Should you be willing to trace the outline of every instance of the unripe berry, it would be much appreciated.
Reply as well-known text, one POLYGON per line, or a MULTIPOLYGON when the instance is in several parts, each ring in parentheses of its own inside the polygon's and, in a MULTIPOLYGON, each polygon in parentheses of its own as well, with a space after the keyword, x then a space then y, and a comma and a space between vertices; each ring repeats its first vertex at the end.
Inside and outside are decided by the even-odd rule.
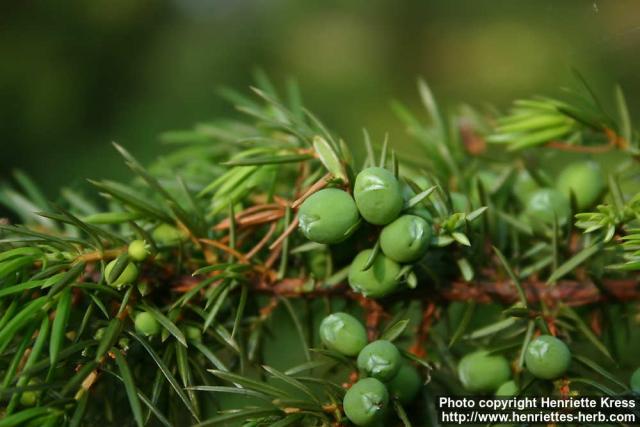
POLYGON ((495 393, 495 396, 500 397, 509 397, 516 396, 519 390, 514 380, 511 380, 504 383, 499 387, 495 393))
POLYGON ((113 260, 107 264, 104 274, 106 282, 113 287, 120 288, 125 285, 134 283, 138 276, 138 270, 135 264, 130 261, 125 268, 117 278, 113 280, 110 279, 111 272, 115 266, 118 260, 113 260))
POLYGON ((400 263, 406 263, 415 261, 423 256, 429 245, 432 233, 430 225, 423 218, 413 215, 403 215, 398 218, 383 228, 380 237, 380 246, 384 254, 391 259, 400 263))
POLYGON ((368 249, 360 252, 353 260, 349 270, 348 281, 351 287, 354 291, 362 293, 366 297, 376 298, 385 296, 391 293, 397 289, 399 282, 397 277, 400 272, 401 268, 399 264, 382 254, 378 253, 369 269, 363 271, 363 267, 366 266, 367 261, 373 250, 368 249))
POLYGON ((636 393, 640 393, 640 368, 639 368, 635 370, 631 376, 630 381, 630 387, 632 391, 636 393))
POLYGON ((513 185, 513 193, 515 197, 519 199, 523 203, 530 198, 533 193, 539 189, 539 185, 533 178, 529 172, 525 168, 516 175, 513 185))
POLYGON ((187 240, 188 236, 183 232, 177 228, 166 223, 162 223, 157 227, 153 230, 152 235, 153 240, 157 245, 162 246, 174 246, 178 244, 187 240))
POLYGON ((408 405, 413 401, 420 391, 422 387, 422 379, 418 371, 414 366, 407 362, 403 362, 398 372, 387 384, 390 395, 399 399, 400 403, 404 405, 408 405))
POLYGON ((355 229, 359 219, 359 213, 353 198, 345 191, 330 188, 321 190, 313 194, 304 201, 298 210, 299 228, 308 239, 319 243, 332 244, 338 243, 346 239, 355 229))
POLYGON ((129 244, 128 249, 128 253, 131 259, 138 261, 143 261, 147 257, 149 253, 146 244, 144 240, 134 240, 129 244))
MULTIPOLYGON (((19 402, 20 402, 21 406, 28 407, 34 406, 37 402, 38 398, 40 394, 40 391, 34 390, 25 391, 21 394, 19 402)), ((32 386, 37 384, 37 381, 32 379, 28 383, 28 385, 32 386)))
POLYGON ((529 343, 525 353, 525 364, 527 368, 535 377, 549 380, 554 379, 564 374, 568 368, 571 360, 571 354, 569 349, 564 342, 553 336, 549 335, 542 335, 529 343))
POLYGON ((153 336, 158 334, 161 330, 160 325, 156 319, 151 313, 147 312, 141 312, 136 315, 134 324, 137 332, 145 336, 153 336))
POLYGON ((184 333, 188 340, 193 341, 198 341, 198 342, 202 340, 202 333, 200 328, 193 326, 190 325, 185 327, 184 333))
POLYGON ((370 426, 381 420, 388 405, 389 397, 388 392, 384 384, 374 378, 366 378, 360 380, 353 385, 346 393, 343 400, 343 408, 348 419, 357 426, 370 426))
POLYGON ((552 224, 556 216, 559 224, 565 223, 570 212, 570 206, 569 201, 562 193, 557 190, 545 188, 533 192, 526 203, 525 216, 531 221, 532 225, 538 227, 544 224, 548 225, 552 224))
POLYGON ((377 340, 365 346, 358 355, 357 361, 357 365, 360 371, 364 372, 368 376, 372 377, 385 382, 391 380, 399 371, 401 364, 401 356, 397 348, 392 342, 385 340, 377 340))
POLYGON ((320 337, 325 346, 342 354, 349 356, 354 356, 358 354, 367 343, 367 334, 363 324, 354 317, 346 313, 338 312, 325 317, 321 323, 320 328, 320 337))
POLYGON ((508 361, 503 356, 490 354, 486 351, 482 350, 464 356, 459 363, 458 368, 458 374, 459 378, 466 390, 476 393, 494 392, 498 387, 509 379, 511 375, 511 371, 508 361))
POLYGON ((602 194, 606 186, 606 181, 603 173, 599 165, 594 162, 588 161, 586 162, 580 162, 572 163, 563 170, 558 177, 556 188, 569 198, 572 191, 575 195, 578 209, 584 209, 593 205, 602 194))
POLYGON ((377 225, 385 225, 397 218, 401 211, 403 206, 403 198, 401 185, 394 175, 389 170, 378 167, 371 167, 362 171, 357 175, 354 187, 354 194, 355 202, 360 213, 367 222, 377 225))
POLYGON ((33 406, 35 405, 37 401, 38 395, 35 391, 25 391, 21 394, 20 399, 20 404, 23 406, 28 407, 33 406))

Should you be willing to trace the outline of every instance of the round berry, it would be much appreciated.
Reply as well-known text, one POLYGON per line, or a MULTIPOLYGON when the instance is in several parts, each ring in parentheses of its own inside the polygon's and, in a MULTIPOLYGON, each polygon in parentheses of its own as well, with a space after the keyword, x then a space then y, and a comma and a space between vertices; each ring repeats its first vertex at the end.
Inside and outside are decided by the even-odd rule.
POLYGON ((160 331, 160 325, 156 319, 151 313, 147 312, 141 312, 136 315, 134 323, 136 332, 145 336, 152 336, 157 335, 160 331))
POLYGON ((356 356, 363 348, 367 343, 367 333, 362 323, 354 317, 346 313, 338 312, 325 317, 321 323, 320 328, 320 337, 325 346, 342 354, 349 356, 356 356))
POLYGON ((569 201, 564 194, 557 190, 545 188, 538 190, 531 194, 526 203, 525 216, 531 221, 532 225, 537 226, 544 224, 553 224, 555 216, 560 224, 565 223, 570 213, 570 206, 569 201))
POLYGON ((388 392, 384 384, 374 378, 366 378, 360 380, 353 385, 346 393, 343 400, 343 408, 348 419, 357 426, 370 426, 380 421, 384 417, 389 400, 388 392))
POLYGON ((539 189, 539 185, 533 178, 529 172, 525 168, 517 174, 513 183, 513 193, 522 203, 526 202, 530 197, 533 193, 539 189))
POLYGON ((575 194, 578 209, 584 209, 590 207, 599 199, 606 187, 606 180, 601 168, 597 163, 590 161, 585 162, 580 162, 572 163, 563 170, 558 177, 556 187, 560 191, 569 199, 571 191, 575 194))
POLYGON ((134 240, 129 244, 128 249, 128 253, 131 259, 138 261, 143 261, 147 257, 149 253, 146 244, 144 240, 134 240))
POLYGON ((29 407, 34 406, 36 403, 38 398, 38 394, 34 391, 25 391, 21 394, 20 399, 20 403, 22 406, 29 407))
POLYGON ((360 371, 364 372, 369 376, 385 382, 391 380, 399 371, 401 364, 401 356, 397 348, 392 342, 385 340, 377 340, 365 346, 358 355, 357 360, 357 365, 360 371))
POLYGON ((406 405, 410 404, 415 399, 422 387, 422 379, 417 369, 409 363, 403 362, 398 372, 387 384, 390 395, 398 399, 402 405, 406 405))
POLYGON ((399 284, 397 277, 400 272, 401 268, 399 264, 379 252, 370 267, 364 271, 363 270, 373 250, 369 249, 360 252, 353 260, 349 270, 348 281, 351 287, 354 291, 362 293, 364 296, 374 298, 386 296, 396 290, 399 284))
POLYGON ((527 368, 535 377, 549 380, 554 379, 564 374, 568 368, 571 360, 571 354, 569 349, 564 342, 553 336, 549 335, 542 335, 529 343, 525 353, 525 363, 527 368))
MULTIPOLYGON (((23 392, 20 397, 19 401, 22 406, 26 407, 30 407, 36 404, 41 392, 37 390, 29 390, 23 392)), ((37 385, 38 381, 34 379, 30 379, 28 383, 29 386, 37 385)))
POLYGON ((185 327, 184 333, 188 340, 193 341, 200 342, 202 339, 202 332, 200 328, 193 326, 190 325, 185 327))
POLYGON ((384 225, 389 223, 398 217, 403 207, 403 200, 402 189, 400 183, 397 179, 389 170, 378 167, 370 167, 362 171, 357 175, 354 187, 354 192, 355 202, 360 213, 367 222, 377 225, 384 225))
POLYGON ((458 368, 458 376, 464 387, 470 392, 479 393, 492 392, 496 390, 500 385, 509 380, 511 376, 511 370, 507 359, 499 355, 493 355, 486 351, 480 350, 463 357, 459 363, 458 368))
POLYGON ((495 396, 500 397, 509 397, 516 396, 519 390, 514 380, 511 380, 504 383, 499 387, 495 393, 495 396))
POLYGON ((633 373, 630 378, 630 387, 632 391, 636 393, 640 393, 640 367, 633 372, 633 373))
POLYGON ((423 218, 413 215, 403 215, 398 218, 383 228, 380 237, 380 246, 384 254, 389 258, 397 262, 404 263, 412 262, 422 257, 428 248, 431 237, 431 227, 423 218))
POLYGON ((331 244, 339 243, 347 238, 355 229, 359 219, 358 210, 352 196, 343 190, 329 188, 321 190, 313 194, 304 201, 298 210, 299 227, 302 232, 309 240, 320 243, 331 244))
POLYGON ((161 224, 153 230, 152 235, 153 241, 160 246, 174 246, 179 244, 187 240, 188 236, 183 232, 177 228, 168 224, 165 223, 161 224))
POLYGON ((138 277, 138 269, 134 263, 130 262, 127 265, 117 278, 113 280, 110 279, 111 272, 115 266, 118 260, 113 260, 108 263, 105 269, 104 276, 105 274, 105 279, 109 285, 118 288, 128 284, 132 284, 138 277))

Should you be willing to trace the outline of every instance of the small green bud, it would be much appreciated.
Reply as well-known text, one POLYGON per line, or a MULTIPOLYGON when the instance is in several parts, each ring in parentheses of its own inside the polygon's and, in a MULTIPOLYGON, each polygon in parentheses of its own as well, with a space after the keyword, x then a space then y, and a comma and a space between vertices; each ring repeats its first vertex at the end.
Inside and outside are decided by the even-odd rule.
POLYGON ((550 380, 554 379, 564 374, 568 368, 571 360, 571 352, 564 342, 553 336, 549 335, 542 335, 529 343, 525 353, 525 364, 527 368, 535 377, 550 380))
POLYGON ((343 400, 343 408, 348 419, 357 426, 370 426, 383 418, 389 402, 389 396, 385 385, 375 378, 366 378, 360 380, 353 385, 346 393, 343 400))
POLYGON ((308 239, 315 242, 329 244, 339 243, 347 238, 355 229, 359 219, 357 207, 352 197, 346 192, 338 189, 328 188, 314 193, 303 202, 298 211, 299 228, 308 239))
POLYGON ((134 240, 129 244, 128 249, 128 253, 131 258, 136 261, 143 261, 148 256, 149 252, 146 244, 144 240, 134 240))
POLYGON ((140 334, 147 336, 153 336, 159 334, 161 329, 160 325, 154 316, 148 312, 144 311, 137 314, 134 321, 136 331, 140 334))
POLYGON ((400 272, 401 268, 399 264, 391 259, 380 253, 376 256, 371 267, 363 272, 363 269, 372 251, 369 249, 360 252, 353 260, 349 270, 348 281, 351 287, 354 291, 362 293, 366 297, 374 298, 383 297, 398 289, 399 281, 397 277, 400 272))
POLYGON ((25 407, 30 407, 35 405, 37 401, 38 397, 38 394, 34 391, 25 391, 21 394, 20 399, 20 404, 25 407))
POLYGON ((114 280, 110 280, 110 274, 117 262, 117 260, 113 260, 107 264, 104 273, 106 282, 113 287, 120 288, 125 285, 131 284, 137 279, 138 275, 138 270, 135 264, 130 261, 125 268, 119 276, 114 280))
MULTIPOLYGON (((19 401, 21 406, 28 407, 34 406, 36 404, 41 392, 36 390, 29 390, 23 392, 20 397, 19 401)), ((38 384, 38 381, 33 379, 28 382, 29 387, 38 384)))
POLYGON ((377 225, 385 225, 397 218, 403 207, 403 192, 400 184, 396 177, 388 170, 380 167, 371 167, 362 171, 357 175, 354 187, 354 196, 357 207, 360 213, 367 222, 377 225))
POLYGON ((392 342, 384 340, 377 340, 365 346, 358 355, 357 362, 358 368, 369 376, 385 382, 391 380, 398 372, 401 366, 401 356, 397 348, 392 342))
POLYGON ((331 349, 348 356, 356 356, 367 343, 367 333, 362 323, 354 317, 346 313, 338 312, 325 317, 321 323, 320 328, 320 337, 325 346, 331 349))

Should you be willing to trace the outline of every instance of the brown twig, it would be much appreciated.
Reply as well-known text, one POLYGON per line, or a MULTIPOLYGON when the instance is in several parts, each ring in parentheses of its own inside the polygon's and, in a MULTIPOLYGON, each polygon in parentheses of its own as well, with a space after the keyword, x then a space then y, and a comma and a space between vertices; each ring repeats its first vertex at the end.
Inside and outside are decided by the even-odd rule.
POLYGON ((307 199, 307 198, 327 185, 332 175, 331 173, 326 173, 323 177, 308 188, 305 193, 292 203, 291 208, 295 209, 307 199))

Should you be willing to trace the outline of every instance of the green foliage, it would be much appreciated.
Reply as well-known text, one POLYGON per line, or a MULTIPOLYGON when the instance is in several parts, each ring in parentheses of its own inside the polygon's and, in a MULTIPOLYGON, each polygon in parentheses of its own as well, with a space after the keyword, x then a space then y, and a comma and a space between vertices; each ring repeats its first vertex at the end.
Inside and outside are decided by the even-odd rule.
POLYGON ((396 103, 395 108, 423 156, 395 152, 387 139, 377 146, 365 130, 365 160, 352 155, 348 146, 299 104, 296 89, 283 98, 262 77, 255 98, 227 92, 244 117, 236 120, 207 122, 192 129, 163 135, 174 145, 173 152, 147 169, 122 147, 116 146, 135 178, 130 182, 90 181, 102 198, 64 188, 57 203, 47 202, 24 175, 0 189, 0 202, 14 213, 0 225, 0 424, 306 426, 349 425, 345 416, 365 423, 370 409, 347 397, 373 386, 392 426, 433 418, 434 396, 469 392, 492 393, 512 377, 508 392, 561 395, 569 388, 572 394, 620 394, 629 392, 627 375, 637 367, 628 355, 639 349, 636 270, 640 269, 640 195, 637 193, 637 139, 620 91, 615 96, 618 114, 610 117, 589 90, 568 100, 542 99, 519 101, 507 116, 470 109, 444 114, 426 84, 419 82, 419 94, 426 110, 426 119, 396 103), (547 166, 547 158, 597 161, 613 155, 615 166, 602 161, 609 187, 591 192, 588 205, 579 202, 574 181, 564 195, 532 210, 530 199, 540 192, 557 192, 554 178, 563 174, 547 166), (540 335, 554 335, 571 350, 572 362, 555 383, 529 368, 528 353, 540 335), (304 203, 329 190, 354 201, 365 221, 352 208, 347 219, 330 199, 310 208, 304 203), (316 234, 298 232, 302 213, 326 218, 328 239, 309 242, 316 234), (393 359, 385 384, 358 376, 377 375, 366 359, 393 359), (336 329, 322 320, 336 312, 348 317, 351 329, 336 329), (378 195, 365 178, 383 179, 384 191, 378 195), (397 218, 401 211, 418 217, 405 227, 397 218), (371 207, 387 203, 383 217, 371 207), (407 252, 418 236, 419 249, 407 252))

